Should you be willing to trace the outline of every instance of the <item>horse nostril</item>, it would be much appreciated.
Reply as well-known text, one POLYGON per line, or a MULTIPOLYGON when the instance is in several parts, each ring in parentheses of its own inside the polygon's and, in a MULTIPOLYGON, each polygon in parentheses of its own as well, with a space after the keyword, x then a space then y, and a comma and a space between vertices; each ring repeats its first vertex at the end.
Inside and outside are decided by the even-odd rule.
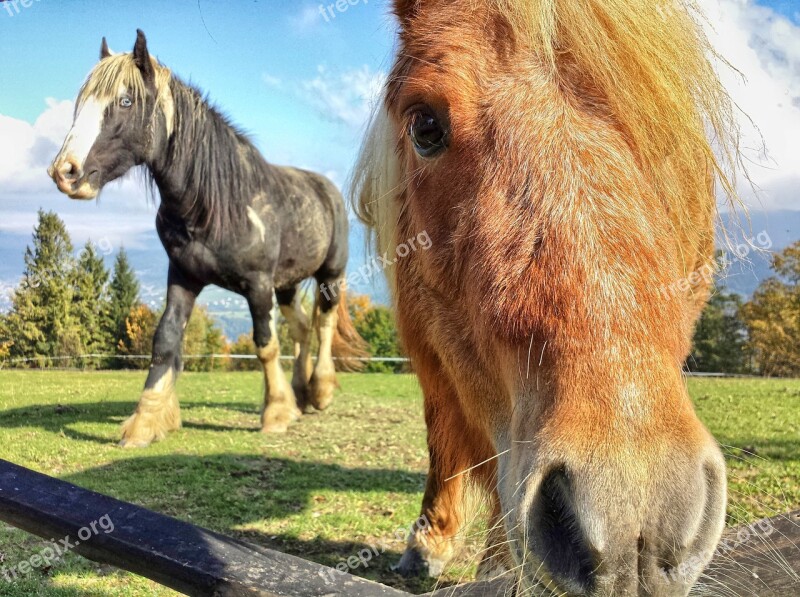
POLYGON ((572 500, 572 489, 567 471, 563 468, 556 468, 546 475, 533 502, 529 516, 529 547, 541 561, 551 576, 566 588, 575 593, 582 594, 590 591, 596 566, 590 545, 584 534, 572 500))
POLYGON ((59 176, 64 180, 72 182, 80 179, 83 173, 81 167, 72 159, 68 159, 59 166, 58 171, 59 176))

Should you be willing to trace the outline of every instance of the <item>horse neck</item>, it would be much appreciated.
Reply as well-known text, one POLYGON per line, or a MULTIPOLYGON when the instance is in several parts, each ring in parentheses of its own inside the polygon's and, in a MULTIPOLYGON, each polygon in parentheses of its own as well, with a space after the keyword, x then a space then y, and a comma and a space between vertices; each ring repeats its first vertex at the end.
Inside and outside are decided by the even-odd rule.
POLYGON ((162 141, 147 165, 161 196, 161 210, 185 220, 196 228, 207 228, 211 220, 218 225, 235 217, 240 196, 246 196, 246 186, 252 178, 245 175, 253 169, 244 163, 250 154, 249 146, 226 120, 205 102, 197 91, 173 78, 170 84, 174 105, 174 123, 172 135, 162 141), (225 190, 236 183, 236 192, 225 190))

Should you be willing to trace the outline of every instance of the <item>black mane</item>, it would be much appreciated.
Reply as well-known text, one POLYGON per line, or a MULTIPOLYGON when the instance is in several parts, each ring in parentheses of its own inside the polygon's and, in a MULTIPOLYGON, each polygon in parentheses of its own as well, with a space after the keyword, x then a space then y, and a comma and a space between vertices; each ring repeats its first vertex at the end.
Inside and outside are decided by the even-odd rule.
POLYGON ((174 130, 169 142, 166 166, 172 173, 180 173, 184 196, 193 198, 181 215, 194 230, 208 233, 216 238, 232 233, 241 225, 250 199, 262 188, 263 178, 255 172, 262 169, 266 175, 267 164, 246 134, 235 126, 202 95, 201 91, 173 76, 170 83, 174 106, 174 130))

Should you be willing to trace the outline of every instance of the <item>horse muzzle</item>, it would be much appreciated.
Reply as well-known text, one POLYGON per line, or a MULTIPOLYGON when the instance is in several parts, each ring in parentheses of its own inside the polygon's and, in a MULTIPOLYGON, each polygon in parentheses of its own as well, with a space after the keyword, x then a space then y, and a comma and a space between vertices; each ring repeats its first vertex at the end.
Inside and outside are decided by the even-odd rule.
MULTIPOLYGON (((726 499, 726 482, 724 458, 710 435, 705 443, 691 448, 677 445, 637 456, 645 466, 628 465, 634 454, 626 449, 616 454, 603 453, 602 448, 576 457, 551 452, 542 459, 523 457, 513 467, 528 461, 513 476, 527 480, 514 487, 500 489, 510 500, 504 499, 504 506, 513 512, 506 521, 513 554, 523 570, 523 581, 529 588, 546 586, 560 595, 596 597, 685 597, 711 559, 724 527, 726 499), (524 469, 538 471, 527 477, 524 469)), ((560 445, 548 439, 548 446, 560 445)))
POLYGON ((79 200, 90 200, 97 197, 99 190, 92 185, 85 174, 80 164, 74 159, 69 156, 63 159, 57 159, 48 169, 48 176, 53 179, 60 191, 72 199, 79 200))

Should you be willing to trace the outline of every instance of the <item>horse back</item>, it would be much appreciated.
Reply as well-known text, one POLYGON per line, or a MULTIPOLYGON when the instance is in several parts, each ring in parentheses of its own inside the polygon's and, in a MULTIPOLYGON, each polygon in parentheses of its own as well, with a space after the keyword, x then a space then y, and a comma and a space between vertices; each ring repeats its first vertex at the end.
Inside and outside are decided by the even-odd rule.
POLYGON ((344 270, 348 254, 348 225, 346 208, 343 197, 332 181, 320 174, 292 167, 272 166, 267 190, 254 198, 251 208, 263 222, 279 228, 280 241, 278 262, 275 272, 275 285, 279 288, 317 274, 321 270, 344 270))

